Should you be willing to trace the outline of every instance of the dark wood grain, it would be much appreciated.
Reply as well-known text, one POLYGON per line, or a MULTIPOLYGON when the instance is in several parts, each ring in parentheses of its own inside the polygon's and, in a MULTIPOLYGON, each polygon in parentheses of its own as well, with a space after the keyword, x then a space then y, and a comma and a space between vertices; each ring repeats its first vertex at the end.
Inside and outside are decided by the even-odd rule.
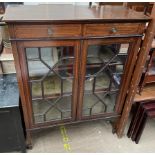
POLYGON ((117 114, 121 114, 121 111, 123 107, 124 101, 124 99, 127 93, 129 84, 130 84, 130 80, 132 75, 132 72, 134 67, 134 63, 136 59, 136 55, 138 52, 138 48, 140 45, 140 40, 142 39, 136 39, 131 37, 129 38, 118 38, 108 39, 110 38, 104 39, 99 39, 84 41, 83 44, 83 48, 81 52, 82 52, 81 59, 83 59, 83 61, 81 61, 80 65, 79 80, 80 78, 79 87, 79 96, 78 103, 79 103, 77 112, 78 116, 77 114, 78 119, 83 119, 82 113, 83 101, 84 92, 85 84, 86 63, 87 57, 87 50, 89 45, 101 45, 118 44, 129 43, 131 47, 135 47, 135 49, 131 48, 129 48, 129 55, 126 63, 124 67, 124 73, 121 79, 121 84, 119 94, 117 98, 115 109, 115 111, 117 114), (134 58, 133 60, 133 56, 135 56, 134 58), (137 46, 134 45, 136 44, 137 46), (124 98, 121 97, 123 96, 124 98))
MULTIPOLYGON (((23 44, 20 43, 19 45, 21 58, 22 62, 22 68, 26 69, 25 70, 25 74, 23 76, 23 78, 25 78, 26 87, 28 87, 24 89, 26 90, 27 88, 27 92, 25 92, 26 95, 29 99, 27 105, 29 105, 29 107, 28 107, 31 120, 31 126, 34 125, 32 111, 32 106, 31 99, 28 97, 32 96, 30 94, 30 90, 28 82, 29 76, 28 78, 28 73, 25 54, 24 49, 24 48, 31 47, 40 47, 63 46, 73 46, 75 49, 75 54, 74 71, 74 76, 73 87, 72 104, 72 118, 74 121, 76 113, 77 96, 78 78, 78 65, 79 61, 78 57, 79 53, 79 42, 77 41, 58 41, 60 42, 54 41, 51 42, 47 41, 40 41, 35 42, 31 41, 32 42, 23 42, 23 44)), ((24 70, 22 71, 24 72, 24 70)))
POLYGON ((26 126, 28 144, 31 146, 32 142, 31 135, 33 130, 55 126, 62 124, 68 124, 100 119, 109 119, 123 117, 121 112, 124 108, 124 102, 128 92, 134 67, 136 62, 142 35, 143 35, 146 21, 150 20, 148 17, 120 6, 118 7, 105 6, 101 7, 97 10, 94 8, 89 8, 85 6, 61 5, 38 5, 36 6, 8 7, 4 19, 7 23, 10 30, 10 36, 13 48, 17 73, 17 75, 24 114, 24 118, 26 126), (52 46, 73 46, 75 51, 74 73, 72 103, 72 118, 58 121, 50 121, 48 122, 35 124, 33 119, 32 102, 30 88, 28 81, 29 80, 25 52, 25 47, 50 47, 52 46), (102 45, 117 44, 125 43, 130 43, 129 53, 125 67, 124 74, 122 78, 118 99, 116 103, 115 111, 112 113, 106 113, 90 116, 88 117, 82 116, 83 100, 87 53, 87 49, 89 45, 102 45), (116 33, 112 33, 111 28, 115 28, 117 29, 116 33), (49 28, 52 33, 47 32, 49 28))
POLYGON ((147 21, 150 19, 149 18, 141 13, 135 12, 137 11, 132 11, 122 6, 101 6, 97 11, 96 8, 89 8, 88 6, 68 5, 33 5, 35 6, 23 5, 25 6, 21 6, 13 7, 11 6, 6 9, 6 12, 4 17, 3 20, 10 23, 11 22, 15 23, 28 22, 43 22, 41 23, 47 22, 54 23, 58 22, 62 23, 70 21, 79 22, 85 22, 89 21, 94 22, 99 21, 104 22, 108 22, 125 21, 123 22, 132 21, 136 22, 139 21, 147 21))
POLYGON ((128 61, 128 65, 127 63, 126 68, 124 72, 124 77, 122 81, 122 85, 124 86, 121 86, 120 91, 120 95, 118 96, 117 103, 115 109, 118 113, 121 113, 124 105, 124 102, 126 98, 127 94, 122 92, 126 91, 124 92, 128 91, 130 84, 132 76, 134 69, 134 65, 132 65, 136 63, 136 62, 139 50, 138 50, 140 46, 141 40, 141 38, 135 38, 135 40, 132 45, 131 45, 129 50, 130 50, 128 58, 129 59, 128 61), (126 75, 128 76, 125 76, 126 75))
POLYGON ((141 29, 141 23, 124 23, 120 24, 118 23, 115 23, 111 24, 85 24, 84 27, 84 36, 108 36, 123 35, 138 34, 142 34, 144 30, 141 29), (113 29, 115 29, 115 32, 113 32, 113 29), (139 31, 140 30, 142 31, 139 31))
POLYGON ((39 38, 56 37, 76 37, 81 35, 81 25, 79 24, 66 24, 62 25, 58 24, 60 25, 17 25, 15 28, 15 32, 16 38, 39 38))
POLYGON ((137 115, 137 120, 134 125, 133 130, 133 132, 131 138, 134 142, 136 138, 139 130, 142 122, 143 120, 144 114, 145 116, 146 111, 151 110, 155 110, 155 106, 154 102, 150 103, 146 103, 138 105, 140 106, 139 113, 138 117, 137 115))
POLYGON ((140 94, 143 90, 143 88, 147 85, 145 84, 150 84, 155 82, 155 74, 150 72, 151 68, 153 69, 155 67, 154 64, 155 53, 155 49, 151 49, 150 53, 149 51, 149 56, 148 65, 146 66, 146 70, 143 75, 143 78, 141 78, 140 90, 140 94))
POLYGON ((145 37, 141 48, 139 54, 137 62, 135 68, 132 78, 131 82, 130 87, 127 98, 126 97, 125 105, 123 110, 122 115, 120 119, 117 123, 117 135, 120 137, 122 137, 125 126, 127 122, 132 105, 132 103, 136 94, 138 84, 140 80, 142 73, 147 57, 148 54, 152 45, 153 37, 154 39, 155 29, 155 6, 154 4, 153 11, 153 12, 151 16, 152 17, 152 21, 150 22, 146 31, 145 37))

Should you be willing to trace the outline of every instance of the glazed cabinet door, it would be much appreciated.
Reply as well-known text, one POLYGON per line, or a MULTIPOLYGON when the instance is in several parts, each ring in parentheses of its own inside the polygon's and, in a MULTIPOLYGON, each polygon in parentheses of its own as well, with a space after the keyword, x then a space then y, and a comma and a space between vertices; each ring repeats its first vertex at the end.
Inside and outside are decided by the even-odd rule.
POLYGON ((19 50, 18 50, 20 57, 20 62, 22 70, 22 75, 25 86, 25 93, 27 101, 26 107, 29 114, 29 118, 31 121, 31 125, 36 126, 48 124, 59 123, 74 120, 76 116, 77 95, 78 77, 78 68, 79 42, 75 41, 30 41, 28 42, 23 42, 18 44, 19 50))
POLYGON ((80 78, 81 83, 80 88, 80 92, 79 102, 78 115, 79 119, 87 119, 101 117, 117 117, 120 113, 116 110, 122 100, 118 101, 121 97, 123 93, 126 93, 126 88, 122 89, 129 81, 128 76, 129 78, 129 73, 128 68, 134 66, 134 59, 131 63, 134 53, 133 49, 135 42, 133 38, 125 38, 121 39, 117 38, 111 39, 100 39, 84 41, 82 54, 81 55, 81 59, 82 59, 80 71, 81 71, 80 78))

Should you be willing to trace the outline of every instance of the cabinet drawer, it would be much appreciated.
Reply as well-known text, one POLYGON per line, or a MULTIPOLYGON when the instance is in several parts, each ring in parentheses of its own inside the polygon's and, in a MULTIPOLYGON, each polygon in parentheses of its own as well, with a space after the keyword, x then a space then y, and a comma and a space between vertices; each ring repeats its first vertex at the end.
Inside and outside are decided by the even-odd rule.
POLYGON ((115 24, 111 23, 107 23, 109 24, 86 24, 84 27, 84 35, 87 36, 107 36, 120 35, 124 35, 139 34, 143 33, 144 29, 144 24, 142 28, 142 24, 138 23, 113 23, 115 24))
POLYGON ((16 38, 39 38, 60 37, 73 37, 80 36, 81 34, 81 25, 79 24, 66 24, 64 25, 17 25, 15 31, 16 38))

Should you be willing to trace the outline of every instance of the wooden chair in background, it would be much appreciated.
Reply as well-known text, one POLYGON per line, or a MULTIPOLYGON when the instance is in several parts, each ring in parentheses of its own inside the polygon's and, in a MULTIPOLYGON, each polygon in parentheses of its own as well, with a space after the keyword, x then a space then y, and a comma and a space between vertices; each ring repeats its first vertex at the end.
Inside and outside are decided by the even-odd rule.
MULTIPOLYGON (((155 48, 154 44, 155 40, 153 40, 152 43, 152 45, 148 46, 149 50, 150 50, 148 58, 147 63, 145 70, 141 79, 140 90, 140 95, 137 94, 134 99, 135 104, 134 105, 135 107, 133 115, 127 135, 130 138, 138 144, 141 137, 147 121, 149 117, 150 118, 155 118, 155 96, 154 98, 155 91, 155 48), (146 85, 146 84, 150 84, 151 85, 146 85), (152 84, 153 82, 154 84, 152 84), (144 86, 144 90, 143 88, 144 86)), ((155 16, 155 4, 154 4, 150 13, 150 16, 154 18, 155 16)), ((153 31, 154 33, 151 33, 155 36, 155 31, 153 31)), ((145 14, 149 15, 148 13, 145 14)))
POLYGON ((153 3, 149 2, 126 2, 125 1, 124 6, 139 12, 142 12, 147 15, 151 14, 153 6, 153 3))
MULTIPOLYGON (((123 2, 95 2, 95 3, 98 7, 103 5, 107 5, 118 6, 123 5, 123 2)), ((92 7, 93 5, 93 3, 91 2, 89 2, 89 6, 92 7)))
MULTIPOLYGON (((143 71, 139 85, 139 92, 141 95, 141 91, 142 92, 144 87, 148 84, 153 83, 155 83, 155 37, 154 39, 150 48, 150 52, 149 52, 145 67, 143 71)), ((150 15, 154 14, 155 16, 155 3, 152 7, 150 14, 148 13, 145 14, 152 16, 150 15)), ((152 5, 152 4, 153 3, 149 4, 152 5)), ((155 36, 155 34, 153 35, 155 36)))
POLYGON ((132 118, 129 129, 128 130, 127 136, 133 140, 131 141, 135 141, 136 144, 138 144, 142 135, 144 129, 148 118, 155 118, 155 101, 146 101, 144 102, 137 102, 136 104, 136 108, 134 116, 132 118))

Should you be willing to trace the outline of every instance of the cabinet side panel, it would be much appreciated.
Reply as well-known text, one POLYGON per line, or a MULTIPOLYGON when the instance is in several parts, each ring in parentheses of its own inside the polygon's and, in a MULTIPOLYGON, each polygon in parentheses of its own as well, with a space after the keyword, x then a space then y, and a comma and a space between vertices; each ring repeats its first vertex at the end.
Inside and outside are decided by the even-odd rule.
MULTIPOLYGON (((26 98, 24 90, 24 85, 22 77, 22 70, 20 65, 20 61, 19 57, 18 52, 17 42, 15 41, 11 41, 13 55, 14 57, 15 66, 16 70, 16 74, 18 83, 19 90, 22 103, 22 107, 24 116, 24 120, 26 128, 26 129, 30 129, 30 124, 28 114, 28 112, 26 98)), ((14 25, 9 25, 9 30, 10 38, 14 37, 15 33, 14 35, 14 25)), ((30 141, 31 138, 29 138, 28 143, 31 143, 31 139, 30 141)), ((29 135, 28 137, 30 137, 29 135)))

